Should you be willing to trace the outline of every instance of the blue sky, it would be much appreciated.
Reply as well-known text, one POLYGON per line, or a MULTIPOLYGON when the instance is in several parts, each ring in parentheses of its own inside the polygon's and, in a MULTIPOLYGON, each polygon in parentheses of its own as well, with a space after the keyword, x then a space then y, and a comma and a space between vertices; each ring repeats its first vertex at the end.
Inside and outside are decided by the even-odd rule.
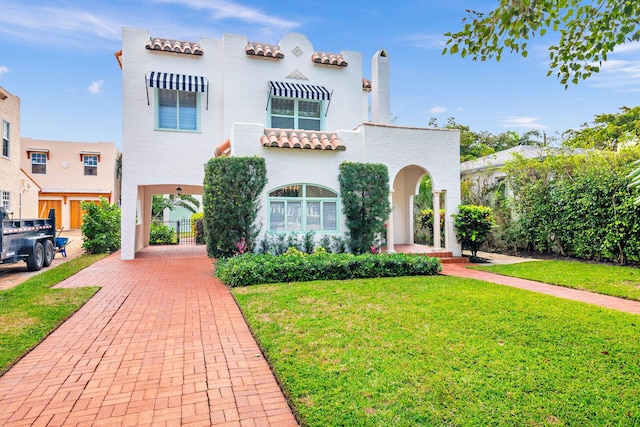
POLYGON ((592 121, 596 114, 616 112, 620 106, 635 106, 640 92, 640 44, 624 45, 611 55, 600 74, 567 90, 553 77, 547 77, 547 44, 553 41, 553 35, 537 40, 526 59, 513 55, 503 55, 502 61, 477 62, 457 56, 441 55, 445 39, 441 34, 459 29, 466 9, 489 10, 498 2, 483 0, 415 0, 389 1, 283 0, 275 1, 223 0, 55 0, 0 0, 0 86, 21 98, 21 136, 43 139, 90 142, 109 141, 121 146, 121 73, 113 54, 121 48, 121 31, 123 26, 148 29, 154 37, 196 41, 201 37, 219 38, 225 33, 243 34, 253 41, 275 44, 288 32, 300 32, 306 35, 317 50, 335 52, 349 50, 362 52, 365 64, 364 77, 370 78, 370 58, 380 47, 388 50, 391 67, 391 109, 398 125, 426 126, 432 116, 443 125, 450 116, 475 131, 503 132, 509 130, 521 133, 537 128, 551 136, 592 121))

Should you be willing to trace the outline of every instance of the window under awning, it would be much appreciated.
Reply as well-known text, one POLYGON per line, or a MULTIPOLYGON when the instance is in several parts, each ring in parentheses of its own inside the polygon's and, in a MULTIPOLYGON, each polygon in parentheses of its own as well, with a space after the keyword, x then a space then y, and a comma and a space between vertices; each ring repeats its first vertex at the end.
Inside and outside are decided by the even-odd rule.
MULTIPOLYGON (((146 85, 147 87, 190 92, 207 92, 207 110, 208 108, 208 99, 209 83, 206 77, 163 72, 152 71, 145 75, 146 85)), ((147 94, 148 105, 150 105, 148 90, 147 88, 147 94)))
POLYGON ((270 95, 275 96, 284 97, 299 98, 330 101, 331 99, 331 93, 323 86, 312 85, 297 83, 281 82, 269 81, 270 87, 271 88, 270 95))

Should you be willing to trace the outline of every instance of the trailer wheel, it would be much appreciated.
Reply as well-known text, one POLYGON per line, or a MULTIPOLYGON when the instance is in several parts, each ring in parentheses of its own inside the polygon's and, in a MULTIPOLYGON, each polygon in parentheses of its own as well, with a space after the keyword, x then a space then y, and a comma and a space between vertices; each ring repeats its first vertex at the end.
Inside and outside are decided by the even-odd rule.
POLYGON ((43 266, 44 262, 44 249, 42 243, 36 242, 34 246, 33 253, 27 257, 27 266, 29 271, 36 271, 40 270, 43 266))
POLYGON ((54 246, 50 239, 48 239, 43 242, 44 244, 44 255, 43 266, 46 267, 50 266, 53 261, 55 253, 54 246))

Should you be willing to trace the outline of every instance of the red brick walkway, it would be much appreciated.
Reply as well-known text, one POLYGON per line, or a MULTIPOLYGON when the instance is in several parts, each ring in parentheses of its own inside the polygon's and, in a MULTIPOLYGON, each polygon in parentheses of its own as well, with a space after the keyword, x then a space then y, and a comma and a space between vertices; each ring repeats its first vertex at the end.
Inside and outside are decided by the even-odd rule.
POLYGON ((230 426, 297 426, 294 416, 228 290, 213 277, 211 264, 203 246, 146 247, 134 261, 121 261, 118 254, 111 255, 62 283, 64 287, 98 285, 103 288, 80 310, 16 365, 0 378, 0 426, 42 425, 82 425, 135 426, 139 425, 230 426))
POLYGON ((443 269, 442 274, 446 275, 477 279, 487 282, 510 286, 567 299, 583 302, 617 310, 635 314, 640 314, 640 302, 623 299, 559 286, 551 285, 539 282, 504 276, 493 273, 468 269, 461 265, 451 264, 443 264, 443 269))

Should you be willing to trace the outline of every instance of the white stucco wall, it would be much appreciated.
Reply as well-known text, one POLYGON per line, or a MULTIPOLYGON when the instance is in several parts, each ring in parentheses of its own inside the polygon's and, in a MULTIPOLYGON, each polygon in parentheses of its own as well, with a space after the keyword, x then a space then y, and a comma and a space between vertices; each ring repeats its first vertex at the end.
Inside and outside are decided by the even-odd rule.
MULTIPOLYGON (((10 211, 14 212, 14 217, 18 218, 19 206, 19 195, 22 190, 22 184, 20 176, 20 98, 12 94, 0 86, 0 126, 4 120, 9 123, 10 139, 10 148, 8 157, 3 157, 0 144, 0 191, 9 192, 10 196, 10 211)), ((0 127, 0 139, 2 136, 2 128, 0 127)))

